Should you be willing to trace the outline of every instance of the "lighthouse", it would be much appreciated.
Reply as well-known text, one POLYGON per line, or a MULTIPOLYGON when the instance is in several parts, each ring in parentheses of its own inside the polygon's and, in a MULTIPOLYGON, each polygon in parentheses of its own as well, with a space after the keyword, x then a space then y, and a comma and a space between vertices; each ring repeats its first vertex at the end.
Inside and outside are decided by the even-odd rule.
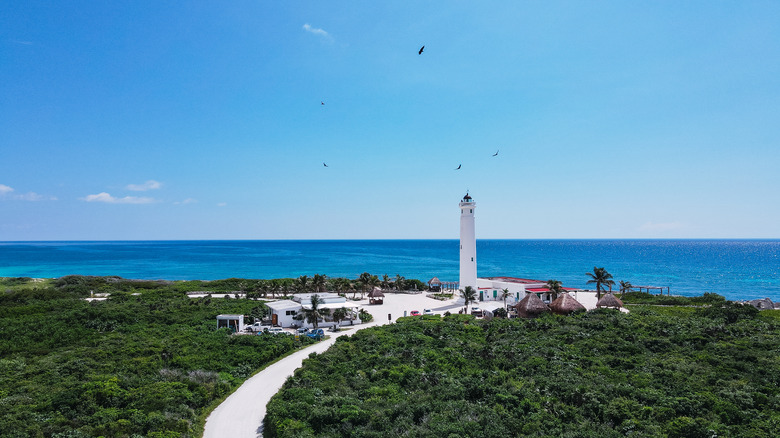
POLYGON ((464 290, 468 285, 477 290, 476 246, 474 213, 475 203, 468 193, 463 198, 459 204, 461 212, 460 219, 460 260, 459 289, 464 290))

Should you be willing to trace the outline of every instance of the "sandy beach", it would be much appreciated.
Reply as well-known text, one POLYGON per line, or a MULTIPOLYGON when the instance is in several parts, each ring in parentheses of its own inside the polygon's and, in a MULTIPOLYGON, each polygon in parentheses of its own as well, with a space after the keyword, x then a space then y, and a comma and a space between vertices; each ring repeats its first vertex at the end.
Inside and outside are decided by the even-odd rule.
MULTIPOLYGON (((463 299, 459 297, 443 301, 429 298, 426 293, 412 294, 399 294, 387 293, 383 305, 369 305, 367 298, 357 303, 375 318, 371 323, 343 327, 347 329, 336 333, 328 332, 330 338, 301 350, 269 366, 249 379, 212 412, 206 421, 203 438, 218 438, 228 436, 235 438, 256 438, 262 435, 262 420, 265 416, 267 404, 273 395, 277 393, 283 384, 312 352, 320 353, 326 350, 341 336, 348 336, 361 329, 394 322, 397 318, 410 315, 413 310, 422 312, 426 309, 431 309, 435 315, 447 312, 456 313, 463 308, 463 299)), ((589 310, 596 307, 596 292, 576 292, 574 297, 589 310)), ((489 309, 503 306, 503 302, 495 301, 470 303, 470 308, 475 305, 489 309)))

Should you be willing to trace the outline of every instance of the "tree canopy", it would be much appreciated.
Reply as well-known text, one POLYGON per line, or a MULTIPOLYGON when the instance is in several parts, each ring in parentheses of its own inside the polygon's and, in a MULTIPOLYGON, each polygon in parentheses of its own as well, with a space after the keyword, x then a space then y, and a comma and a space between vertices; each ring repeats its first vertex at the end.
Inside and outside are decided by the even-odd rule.
POLYGON ((548 314, 533 320, 494 319, 488 322, 464 315, 399 319, 397 324, 361 330, 348 338, 340 338, 328 352, 310 357, 268 405, 264 433, 265 438, 359 436, 478 437, 537 436, 611 438, 629 435, 647 437, 774 437, 780 418, 780 321, 776 311, 759 312, 750 306, 728 304, 701 308, 633 306, 630 315, 611 310, 600 310, 563 317, 548 314))
MULTIPOLYGON (((123 280, 117 277, 92 277, 70 276, 48 282, 0 280, 4 293, 0 294, 0 435, 4 437, 50 436, 55 437, 174 437, 198 436, 205 415, 214 402, 224 397, 259 369, 283 355, 311 342, 306 336, 297 341, 291 336, 235 336, 227 328, 217 329, 216 314, 263 315, 267 310, 263 304, 253 300, 190 298, 183 292, 190 290, 236 291, 241 282, 232 279, 209 282, 168 282, 123 280), (91 292, 112 294, 104 301, 88 302, 79 298, 91 292)), ((248 290, 257 286, 248 280, 244 284, 248 290)))

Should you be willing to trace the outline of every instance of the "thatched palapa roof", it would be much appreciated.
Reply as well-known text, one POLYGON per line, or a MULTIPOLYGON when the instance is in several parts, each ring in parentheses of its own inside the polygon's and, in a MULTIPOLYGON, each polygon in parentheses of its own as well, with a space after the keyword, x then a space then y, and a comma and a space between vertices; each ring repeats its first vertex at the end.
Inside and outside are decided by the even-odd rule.
POLYGON ((526 295, 515 307, 519 316, 525 318, 533 318, 543 313, 550 312, 550 308, 534 293, 526 293, 526 295))
POLYGON ((549 306, 552 312, 558 314, 563 315, 567 315, 577 311, 583 311, 587 309, 567 292, 562 292, 549 306))
POLYGON ((369 292, 367 296, 371 298, 380 298, 385 296, 381 291, 377 290, 371 290, 373 291, 369 292))
POLYGON ((599 300, 596 306, 598 308, 619 308, 624 307, 624 303, 616 297, 610 292, 608 292, 599 300))

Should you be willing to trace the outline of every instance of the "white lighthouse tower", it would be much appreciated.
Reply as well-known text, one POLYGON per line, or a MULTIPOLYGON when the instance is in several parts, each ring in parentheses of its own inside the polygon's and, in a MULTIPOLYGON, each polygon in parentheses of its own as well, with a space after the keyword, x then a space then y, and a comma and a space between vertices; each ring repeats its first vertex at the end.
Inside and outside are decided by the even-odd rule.
POLYGON ((474 213, 475 203, 467 193, 459 204, 461 212, 460 221, 460 260, 459 289, 464 290, 467 285, 477 290, 476 246, 474 213))

